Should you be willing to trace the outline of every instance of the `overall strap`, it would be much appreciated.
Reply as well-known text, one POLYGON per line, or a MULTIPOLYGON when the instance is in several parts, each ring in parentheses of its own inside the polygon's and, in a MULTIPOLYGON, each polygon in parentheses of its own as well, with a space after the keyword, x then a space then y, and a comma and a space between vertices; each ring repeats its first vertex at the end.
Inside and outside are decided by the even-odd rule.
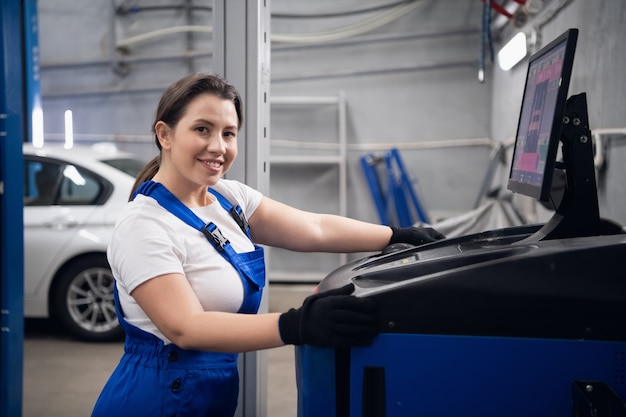
POLYGON ((243 211, 239 205, 233 207, 232 203, 221 194, 213 189, 209 188, 208 191, 215 196, 223 208, 230 213, 231 216, 239 226, 244 233, 251 239, 250 230, 248 222, 243 211))
POLYGON ((205 225, 200 218, 199 218, 175 196, 161 184, 150 180, 142 183, 135 192, 132 197, 133 200, 139 193, 153 198, 163 207, 189 225, 199 230, 205 225))
MULTIPOLYGON (((161 184, 150 180, 141 184, 133 195, 133 200, 137 194, 143 194, 156 200, 160 205, 186 223, 204 234, 220 255, 236 269, 242 281, 244 289, 244 300, 239 312, 246 313, 256 313, 260 304, 263 288, 265 284, 265 266, 263 248, 256 245, 252 242, 256 250, 252 252, 237 253, 214 223, 210 222, 205 225, 203 221, 168 190, 161 184)), ((229 201, 216 191, 208 189, 212 194, 216 196, 222 207, 228 211, 246 235, 250 238, 248 223, 239 206, 234 207, 229 201)))
MULTIPOLYGON (((186 206, 165 187, 162 184, 149 180, 140 185, 132 197, 134 199, 138 193, 154 198, 160 205, 192 227, 202 232, 218 251, 221 254, 230 262, 229 258, 225 256, 226 247, 230 247, 230 243, 213 222, 205 224, 193 211, 186 206)), ((208 190, 217 197, 221 205, 225 208, 225 201, 230 207, 229 212, 234 219, 240 226, 246 235, 250 238, 248 223, 239 206, 233 207, 231 203, 220 194, 212 190, 208 190)))

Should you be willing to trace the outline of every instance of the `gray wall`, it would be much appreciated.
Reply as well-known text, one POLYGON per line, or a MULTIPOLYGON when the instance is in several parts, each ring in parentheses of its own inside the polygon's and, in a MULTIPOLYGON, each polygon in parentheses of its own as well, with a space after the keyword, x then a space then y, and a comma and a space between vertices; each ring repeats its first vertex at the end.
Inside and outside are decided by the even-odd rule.
MULTIPOLYGON (((66 0, 39 1, 39 35, 41 62, 41 85, 44 113, 44 127, 47 137, 57 139, 63 131, 63 114, 66 109, 72 109, 74 116, 74 130, 77 142, 107 140, 119 142, 121 146, 149 157, 148 153, 155 153, 155 148, 144 144, 150 142, 150 127, 160 94, 170 82, 190 72, 209 69, 210 35, 205 33, 179 34, 157 37, 120 49, 114 47, 119 41, 135 35, 171 26, 211 24, 212 13, 203 10, 195 11, 189 17, 181 10, 148 11, 120 16, 115 15, 115 1, 99 0, 87 2, 75 2, 66 0), (182 58, 187 50, 202 51, 202 56, 189 59, 182 58)), ((163 0, 162 5, 173 4, 163 0)))
MULTIPOLYGON (((348 107, 348 143, 362 146, 349 152, 349 215, 375 222, 376 218, 357 160, 367 150, 367 144, 390 145, 464 138, 484 138, 489 136, 490 85, 476 82, 480 5, 462 0, 440 2, 425 1, 417 9, 381 28, 352 39, 352 43, 314 46, 274 43, 272 55, 272 95, 337 95, 340 89, 346 92, 348 107)), ((78 3, 66 0, 40 1, 40 41, 45 132, 52 138, 59 138, 63 131, 63 112, 70 107, 74 113, 76 140, 116 140, 123 147, 146 154, 155 149, 133 142, 149 140, 149 128, 159 94, 169 82, 190 71, 211 71, 210 34, 171 35, 131 45, 123 54, 112 45, 129 36, 173 25, 211 23, 211 12, 196 10, 189 19, 182 11, 146 11, 124 16, 114 16, 112 2, 105 0, 78 3), (187 48, 205 54, 201 57, 189 60, 179 58, 187 48)), ((418 181, 425 205, 432 210, 461 211, 468 209, 478 190, 488 149, 407 151, 402 154, 418 181)), ((343 26, 371 17, 371 13, 332 19, 272 19, 272 31, 277 34, 314 32, 343 26)), ((277 12, 307 13, 311 12, 358 9, 381 3, 373 1, 314 2, 302 1, 274 1, 271 8, 277 12)), ((288 136, 303 134, 300 125, 276 126, 277 131, 286 131, 288 136)), ((211 2, 196 2, 208 6, 211 2)))
MULTIPOLYGON (((540 41, 535 50, 546 44, 569 28, 579 28, 579 34, 577 48, 569 91, 570 95, 586 92, 591 130, 620 130, 624 133, 602 135, 602 148, 606 156, 604 164, 598 167, 597 180, 601 215, 626 225, 626 195, 623 181, 626 176, 626 166, 624 162, 626 155, 626 85, 626 8, 624 0, 572 1, 560 1, 554 0, 545 10, 521 29, 528 33, 535 29, 540 36, 540 41)), ((496 68, 493 75, 492 112, 491 135, 495 140, 503 141, 514 136, 523 89, 527 61, 523 61, 507 73, 496 68)), ((505 42, 516 31, 509 26, 502 36, 505 42)), ((539 221, 550 215, 539 208, 537 213, 539 221)), ((520 201, 526 198, 516 196, 520 201)))
MULTIPOLYGON (((434 218, 471 210, 478 195, 492 150, 488 141, 505 141, 515 133, 525 74, 525 62, 505 74, 488 61, 485 83, 477 81, 482 3, 474 0, 424 0, 388 24, 346 39, 306 44, 272 41, 271 96, 337 96, 343 90, 347 99, 347 215, 369 221, 378 221, 358 160, 362 155, 398 146, 424 206, 434 218)), ((146 11, 122 16, 114 14, 114 0, 77 2, 70 0, 39 1, 41 70, 45 131, 49 139, 60 138, 63 132, 63 112, 70 107, 74 113, 76 141, 110 140, 149 159, 155 152, 149 130, 160 93, 170 82, 190 71, 211 71, 211 33, 173 34, 136 43, 120 50, 114 44, 133 35, 177 25, 212 25, 212 12, 203 9, 146 11)), ((529 30, 534 24, 545 43, 572 26, 580 28, 580 36, 570 92, 588 92, 592 128, 625 127, 626 71, 626 8, 624 0, 544 0, 545 9, 522 29, 529 30)), ((382 4, 379 0, 312 1, 308 0, 272 0, 272 30, 273 36, 323 32, 352 25, 375 14, 350 14, 329 18, 283 17, 286 13, 305 15, 361 9, 382 4)), ((269 194, 294 205, 328 211, 337 210, 337 168, 273 166, 269 194)), ((306 110, 305 117, 292 115, 292 110, 276 105, 271 116, 271 138, 280 139, 296 138, 327 143, 337 139, 337 115, 329 109, 306 110)), ((601 213, 626 224, 623 185, 624 135, 611 135, 604 143, 609 156, 599 178, 601 213)), ((494 34, 496 48, 515 32, 510 23, 494 34)), ((509 164, 506 160, 493 184, 502 183, 509 164)), ((151 2, 152 6, 185 3, 180 1, 151 2)), ((204 9, 212 4, 210 0, 193 2, 204 9)), ((276 152, 291 152, 277 147, 276 152)))
MULTIPOLYGON (((378 221, 358 159, 368 152, 383 153, 379 149, 399 147, 423 203, 430 212, 458 212, 470 209, 480 186, 489 149, 483 145, 441 150, 438 145, 421 148, 429 143, 466 138, 489 138, 490 116, 490 86, 477 81, 477 67, 481 6, 478 2, 448 1, 426 1, 402 17, 378 29, 349 39, 313 45, 297 45, 274 42, 272 56, 272 90, 274 95, 335 95, 341 90, 346 93, 348 117, 348 215, 366 220, 378 221)), ((359 15, 341 19, 273 19, 273 33, 303 33, 317 32, 362 20, 370 15, 359 15)), ((310 14, 325 11, 359 9, 378 2, 347 1, 341 2, 322 2, 273 0, 272 7, 276 13, 297 12, 310 14)), ((284 128, 274 114, 273 135, 284 128)), ((302 135, 299 125, 292 125, 288 136, 302 135)))

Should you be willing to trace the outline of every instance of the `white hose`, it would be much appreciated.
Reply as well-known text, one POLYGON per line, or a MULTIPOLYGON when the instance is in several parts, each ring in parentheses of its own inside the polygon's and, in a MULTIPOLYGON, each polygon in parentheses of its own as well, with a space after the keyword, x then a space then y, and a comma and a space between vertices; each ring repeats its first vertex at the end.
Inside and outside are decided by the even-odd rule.
POLYGON ((212 33, 214 28, 210 26, 188 25, 176 26, 157 30, 130 37, 120 41, 116 44, 116 48, 125 48, 137 43, 143 42, 153 38, 159 37, 171 34, 185 32, 199 32, 212 33))
POLYGON ((317 33, 288 35, 282 34, 274 34, 270 37, 273 42, 292 43, 319 43, 330 42, 350 37, 371 31, 387 24, 407 14, 418 7, 421 7, 426 1, 421 0, 396 6, 387 11, 381 13, 357 23, 341 28, 317 33))
MULTIPOLYGON (((417 0, 407 4, 399 5, 360 22, 341 28, 322 32, 307 34, 272 34, 270 39, 274 42, 291 43, 317 43, 330 42, 351 37, 357 35, 371 31, 387 24, 405 15, 424 4, 426 0, 417 0)), ((150 39, 176 33, 187 32, 198 32, 213 33, 213 28, 209 26, 186 25, 184 26, 176 26, 157 30, 130 37, 119 41, 116 45, 117 49, 126 48, 132 45, 146 41, 150 39)))

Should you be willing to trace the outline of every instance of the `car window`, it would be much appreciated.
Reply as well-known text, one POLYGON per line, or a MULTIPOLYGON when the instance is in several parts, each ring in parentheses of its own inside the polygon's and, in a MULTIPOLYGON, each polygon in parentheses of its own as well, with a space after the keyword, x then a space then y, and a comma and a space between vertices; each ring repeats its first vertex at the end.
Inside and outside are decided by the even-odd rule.
POLYGON ((26 160, 24 164, 24 171, 25 175, 24 182, 24 206, 32 206, 51 205, 55 200, 60 180, 60 164, 48 162, 26 160))
POLYGON ((73 165, 66 165, 63 169, 62 181, 59 195, 58 204, 63 205, 88 205, 95 204, 102 190, 102 185, 98 180, 88 173, 80 169, 73 165))
POLYGON ((104 159, 100 161, 119 170, 135 178, 136 178, 141 169, 144 167, 145 163, 137 159, 127 158, 121 158, 117 159, 104 159))
POLYGON ((24 206, 64 205, 95 205, 103 191, 103 185, 99 179, 92 174, 73 165, 53 161, 31 160, 26 159, 24 163, 24 206))

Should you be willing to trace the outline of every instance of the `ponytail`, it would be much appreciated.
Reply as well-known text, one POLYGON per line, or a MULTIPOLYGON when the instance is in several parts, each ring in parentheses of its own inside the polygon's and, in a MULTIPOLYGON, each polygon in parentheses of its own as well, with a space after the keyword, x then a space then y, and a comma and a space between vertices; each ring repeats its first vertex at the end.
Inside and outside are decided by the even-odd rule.
POLYGON ((142 183, 146 181, 150 180, 154 177, 158 170, 160 166, 160 154, 148 162, 142 169, 138 174, 129 197, 129 201, 131 200, 133 195, 142 183))

